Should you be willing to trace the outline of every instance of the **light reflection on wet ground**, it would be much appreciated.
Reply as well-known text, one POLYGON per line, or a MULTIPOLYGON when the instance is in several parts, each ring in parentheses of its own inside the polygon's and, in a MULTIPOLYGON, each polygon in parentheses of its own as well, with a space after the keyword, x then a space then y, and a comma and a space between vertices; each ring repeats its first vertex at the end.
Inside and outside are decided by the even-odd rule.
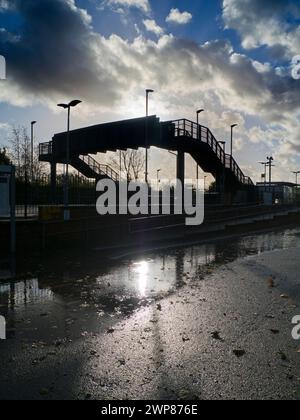
POLYGON ((6 317, 8 325, 8 338, 39 340, 55 340, 58 336, 67 339, 79 339, 89 332, 98 333, 105 330, 112 320, 116 322, 141 308, 174 292, 186 284, 199 281, 216 266, 232 261, 238 258, 273 250, 300 247, 300 229, 263 234, 230 240, 224 240, 209 244, 182 248, 171 251, 161 251, 129 260, 117 261, 109 261, 94 255, 74 260, 70 259, 58 260, 31 267, 32 274, 28 273, 20 281, 0 283, 0 313, 6 317))

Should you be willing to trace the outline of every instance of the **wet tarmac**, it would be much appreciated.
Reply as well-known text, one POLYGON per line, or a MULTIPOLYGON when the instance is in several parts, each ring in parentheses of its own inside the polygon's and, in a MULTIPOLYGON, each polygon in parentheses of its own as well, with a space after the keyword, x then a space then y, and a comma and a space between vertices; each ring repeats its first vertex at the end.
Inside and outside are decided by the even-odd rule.
MULTIPOLYGON (((0 398, 14 398, 20 394, 22 385, 30 376, 33 383, 31 391, 24 391, 23 398, 48 397, 55 387, 56 391, 52 398, 86 398, 93 397, 93 392, 89 393, 74 377, 82 367, 82 345, 85 349, 85 359, 90 359, 98 353, 97 346, 90 346, 90 340, 99 340, 104 334, 107 341, 121 325, 127 324, 127 331, 131 336, 129 341, 135 339, 141 343, 140 357, 143 352, 143 338, 135 336, 135 328, 151 308, 155 308, 150 320, 152 327, 156 325, 156 313, 161 311, 161 305, 165 299, 177 299, 183 289, 195 290, 204 279, 218 268, 243 257, 258 256, 271 251, 294 249, 300 247, 300 229, 295 229, 255 235, 237 239, 223 240, 202 245, 181 248, 170 251, 158 251, 125 259, 105 258, 94 254, 75 257, 59 258, 31 263, 30 270, 26 267, 26 273, 18 272, 18 280, 12 281, 3 280, 0 284, 0 312, 7 320, 7 340, 0 342, 0 356, 9 363, 7 370, 0 371, 4 376, 0 384, 0 398), (66 362, 67 371, 61 379, 59 369, 66 362), (16 371, 15 362, 20 366, 21 375, 16 371), (66 378, 72 372, 72 385, 66 378), (66 351, 62 353, 61 349, 66 347, 66 351), (55 379, 48 379, 55 374, 55 379)), ((109 398, 110 390, 105 373, 102 367, 101 379, 97 378, 95 387, 101 389, 100 397, 109 398)), ((106 351, 114 353, 114 344, 106 343, 106 351)), ((118 363, 121 367, 126 364, 121 352, 118 363)), ((152 381, 148 371, 144 374, 141 366, 141 376, 152 381)), ((149 334, 152 328, 148 326, 143 329, 145 337, 149 334)), ((174 394, 168 393, 162 397, 177 398, 174 394)), ((152 398, 160 398, 162 394, 151 393, 152 398)), ((159 346, 154 351, 156 355, 161 350, 159 346)), ((88 377, 92 374, 91 370, 85 373, 88 377)), ((136 352, 136 364, 140 363, 136 352)), ((128 354, 132 350, 128 349, 123 354, 128 354)), ((181 339, 185 342, 184 331, 181 339)), ((114 382, 110 387, 118 387, 114 382)), ((130 381, 130 374, 126 380, 130 381)))

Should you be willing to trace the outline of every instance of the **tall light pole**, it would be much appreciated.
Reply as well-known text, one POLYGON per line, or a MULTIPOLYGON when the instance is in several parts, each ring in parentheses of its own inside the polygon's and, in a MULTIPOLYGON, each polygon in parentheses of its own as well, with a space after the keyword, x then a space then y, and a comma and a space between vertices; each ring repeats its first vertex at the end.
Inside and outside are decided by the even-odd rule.
POLYGON ((67 221, 70 219, 69 200, 69 174, 70 152, 70 120, 71 108, 75 107, 81 103, 83 102, 79 100, 74 100, 67 104, 63 104, 65 103, 58 104, 58 107, 63 107, 61 108, 67 109, 67 132, 66 153, 66 171, 65 178, 64 199, 64 207, 65 205, 64 214, 64 220, 67 221))
POLYGON ((292 172, 296 177, 296 188, 298 188, 298 176, 300 173, 300 171, 294 171, 292 172))
POLYGON ((233 132, 234 128, 238 126, 238 124, 232 124, 231 127, 231 159, 233 156, 233 132))
POLYGON ((122 150, 120 150, 119 155, 119 168, 120 166, 119 173, 119 180, 121 183, 122 179, 122 150))
POLYGON ((226 141, 219 141, 218 143, 223 147, 223 151, 226 152, 226 141))
POLYGON ((204 177, 204 194, 206 191, 206 180, 208 177, 206 174, 204 177))
POLYGON ((154 93, 154 90, 150 89, 146 89, 146 118, 145 137, 146 156, 145 161, 145 183, 148 184, 148 125, 149 107, 149 95, 150 93, 154 93))
POLYGON ((270 192, 272 188, 271 189, 272 179, 272 165, 273 167, 272 163, 274 160, 274 158, 272 157, 267 157, 268 164, 267 162, 267 164, 269 168, 269 186, 270 192))
POLYGON ((159 175, 161 171, 161 169, 157 169, 157 188, 159 192, 159 186, 160 180, 159 179, 159 175))
POLYGON ((31 124, 31 181, 33 184, 34 174, 34 126, 37 122, 36 121, 32 121, 31 124))
POLYGON ((265 188, 266 190, 267 175, 267 166, 270 164, 267 162, 259 162, 260 164, 264 166, 264 180, 265 188))
POLYGON ((197 121, 197 136, 198 140, 200 138, 199 133, 200 135, 199 124, 199 115, 206 110, 202 109, 200 109, 196 111, 197 121))
MULTIPOLYGON (((199 120, 199 115, 206 110, 203 109, 200 109, 196 111, 197 125, 197 137, 198 141, 200 139, 200 135, 199 120)), ((197 190, 199 187, 199 166, 196 162, 196 172, 197 186, 197 190)))

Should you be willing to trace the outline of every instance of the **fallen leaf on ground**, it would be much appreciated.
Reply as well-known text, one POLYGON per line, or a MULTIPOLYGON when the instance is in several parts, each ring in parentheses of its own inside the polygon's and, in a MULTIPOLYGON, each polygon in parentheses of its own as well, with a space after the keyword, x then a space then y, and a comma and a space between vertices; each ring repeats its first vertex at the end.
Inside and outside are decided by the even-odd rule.
POLYGON ((234 350, 233 351, 234 355, 239 358, 245 355, 246 352, 244 351, 246 350, 236 349, 234 350))
POLYGON ((287 361, 288 359, 285 353, 281 351, 279 351, 279 355, 280 355, 282 361, 287 361))
POLYGON ((220 337, 220 333, 219 331, 215 331, 211 333, 212 337, 213 338, 217 340, 222 340, 221 335, 220 337))

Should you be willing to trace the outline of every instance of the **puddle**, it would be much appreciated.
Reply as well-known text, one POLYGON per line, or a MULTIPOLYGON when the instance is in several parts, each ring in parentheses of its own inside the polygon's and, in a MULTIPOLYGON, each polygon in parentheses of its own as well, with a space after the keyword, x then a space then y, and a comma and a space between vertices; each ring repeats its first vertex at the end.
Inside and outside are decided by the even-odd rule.
POLYGON ((190 282, 198 282, 207 269, 247 256, 274 250, 300 247, 300 229, 295 229, 252 236, 202 245, 182 248, 171 251, 162 251, 134 259, 121 261, 104 261, 101 255, 83 256, 79 259, 58 259, 31 265, 30 271, 37 274, 27 274, 19 281, 12 282, 2 281, 0 285, 0 314, 6 317, 8 328, 8 339, 53 340, 58 337, 77 339, 91 333, 98 333, 105 330, 114 320, 118 321, 123 318, 130 315, 139 308, 170 294, 190 282))

